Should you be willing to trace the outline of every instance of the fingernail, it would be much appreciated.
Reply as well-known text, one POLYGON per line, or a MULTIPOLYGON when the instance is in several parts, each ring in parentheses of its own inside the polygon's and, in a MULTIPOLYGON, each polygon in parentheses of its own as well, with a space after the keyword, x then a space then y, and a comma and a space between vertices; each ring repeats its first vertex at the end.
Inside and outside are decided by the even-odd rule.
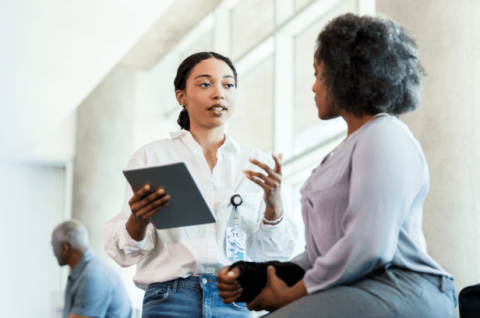
POLYGON ((227 275, 230 277, 234 277, 236 275, 234 273, 230 271, 230 273, 229 271, 227 275))
POLYGON ((160 194, 161 194, 165 191, 163 189, 159 189, 157 192, 160 194))
POLYGON ((144 190, 149 190, 150 188, 149 184, 148 186, 147 184, 144 188, 146 189, 144 190))

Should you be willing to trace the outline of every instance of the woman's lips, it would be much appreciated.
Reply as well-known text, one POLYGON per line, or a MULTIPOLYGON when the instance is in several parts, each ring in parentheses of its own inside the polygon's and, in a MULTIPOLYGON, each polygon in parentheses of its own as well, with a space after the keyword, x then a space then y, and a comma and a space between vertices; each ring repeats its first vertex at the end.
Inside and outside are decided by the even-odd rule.
POLYGON ((207 110, 210 112, 215 116, 219 116, 219 117, 225 114, 226 114, 227 110, 225 107, 211 107, 207 110))

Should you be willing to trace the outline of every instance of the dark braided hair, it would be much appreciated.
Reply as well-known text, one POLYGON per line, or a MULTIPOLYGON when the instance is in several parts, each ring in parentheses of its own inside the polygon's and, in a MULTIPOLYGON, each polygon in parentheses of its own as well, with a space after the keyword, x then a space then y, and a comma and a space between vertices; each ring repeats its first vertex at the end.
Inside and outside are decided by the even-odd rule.
MULTIPOLYGON (((230 67, 234 74, 235 83, 235 87, 237 87, 237 72, 230 59, 224 56, 214 52, 200 52, 191 55, 184 60, 180 65, 177 70, 176 76, 174 80, 175 91, 180 90, 185 90, 187 80, 191 73, 194 67, 200 62, 207 59, 214 58, 223 61, 230 67)), ((190 121, 188 113, 185 107, 180 113, 177 122, 182 129, 189 131, 190 127, 190 121)))
POLYGON ((338 17, 328 23, 318 36, 317 42, 318 48, 315 57, 318 64, 323 63, 321 78, 327 90, 327 94, 333 98, 333 107, 337 109, 340 107, 355 114, 376 114, 384 111, 395 116, 418 108, 421 76, 425 74, 419 62, 417 46, 413 38, 407 34, 403 27, 393 20, 385 16, 376 17, 360 16, 352 14, 346 14, 338 17))

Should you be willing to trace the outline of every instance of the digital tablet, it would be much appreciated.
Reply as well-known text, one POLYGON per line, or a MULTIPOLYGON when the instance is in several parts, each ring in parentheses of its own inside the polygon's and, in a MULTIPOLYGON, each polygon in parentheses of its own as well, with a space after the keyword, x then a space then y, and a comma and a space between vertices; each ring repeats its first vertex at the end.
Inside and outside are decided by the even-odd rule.
POLYGON ((165 190, 166 194, 170 195, 170 200, 169 205, 154 214, 152 218, 152 222, 157 229, 165 229, 196 225, 214 223, 216 222, 216 218, 196 184, 192 176, 185 163, 178 163, 159 166, 138 168, 123 170, 125 176, 134 191, 138 189, 146 183, 150 184, 152 191, 162 186, 165 190))

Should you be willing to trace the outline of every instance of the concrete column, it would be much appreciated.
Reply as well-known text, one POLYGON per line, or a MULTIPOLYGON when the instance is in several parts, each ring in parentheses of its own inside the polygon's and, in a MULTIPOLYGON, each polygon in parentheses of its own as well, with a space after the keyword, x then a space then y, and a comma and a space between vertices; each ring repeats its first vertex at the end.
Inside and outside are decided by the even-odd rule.
POLYGON ((480 8, 480 2, 476 0, 376 0, 376 9, 378 13, 383 13, 401 23, 415 35, 418 43, 421 61, 428 75, 423 81, 423 95, 419 110, 401 117, 409 126, 422 145, 429 165, 431 178, 431 188, 424 207, 424 232, 426 236, 429 252, 444 268, 455 276, 457 293, 465 286, 480 283, 480 100, 480 8))
POLYGON ((81 221, 86 227, 89 233, 91 246, 96 253, 106 260, 111 260, 104 251, 102 229, 103 223, 118 213, 123 202, 125 179, 121 170, 126 167, 128 160, 132 153, 134 114, 134 89, 135 71, 124 66, 116 66, 92 92, 77 109, 76 153, 74 160, 73 194, 72 201, 72 217, 81 221))

